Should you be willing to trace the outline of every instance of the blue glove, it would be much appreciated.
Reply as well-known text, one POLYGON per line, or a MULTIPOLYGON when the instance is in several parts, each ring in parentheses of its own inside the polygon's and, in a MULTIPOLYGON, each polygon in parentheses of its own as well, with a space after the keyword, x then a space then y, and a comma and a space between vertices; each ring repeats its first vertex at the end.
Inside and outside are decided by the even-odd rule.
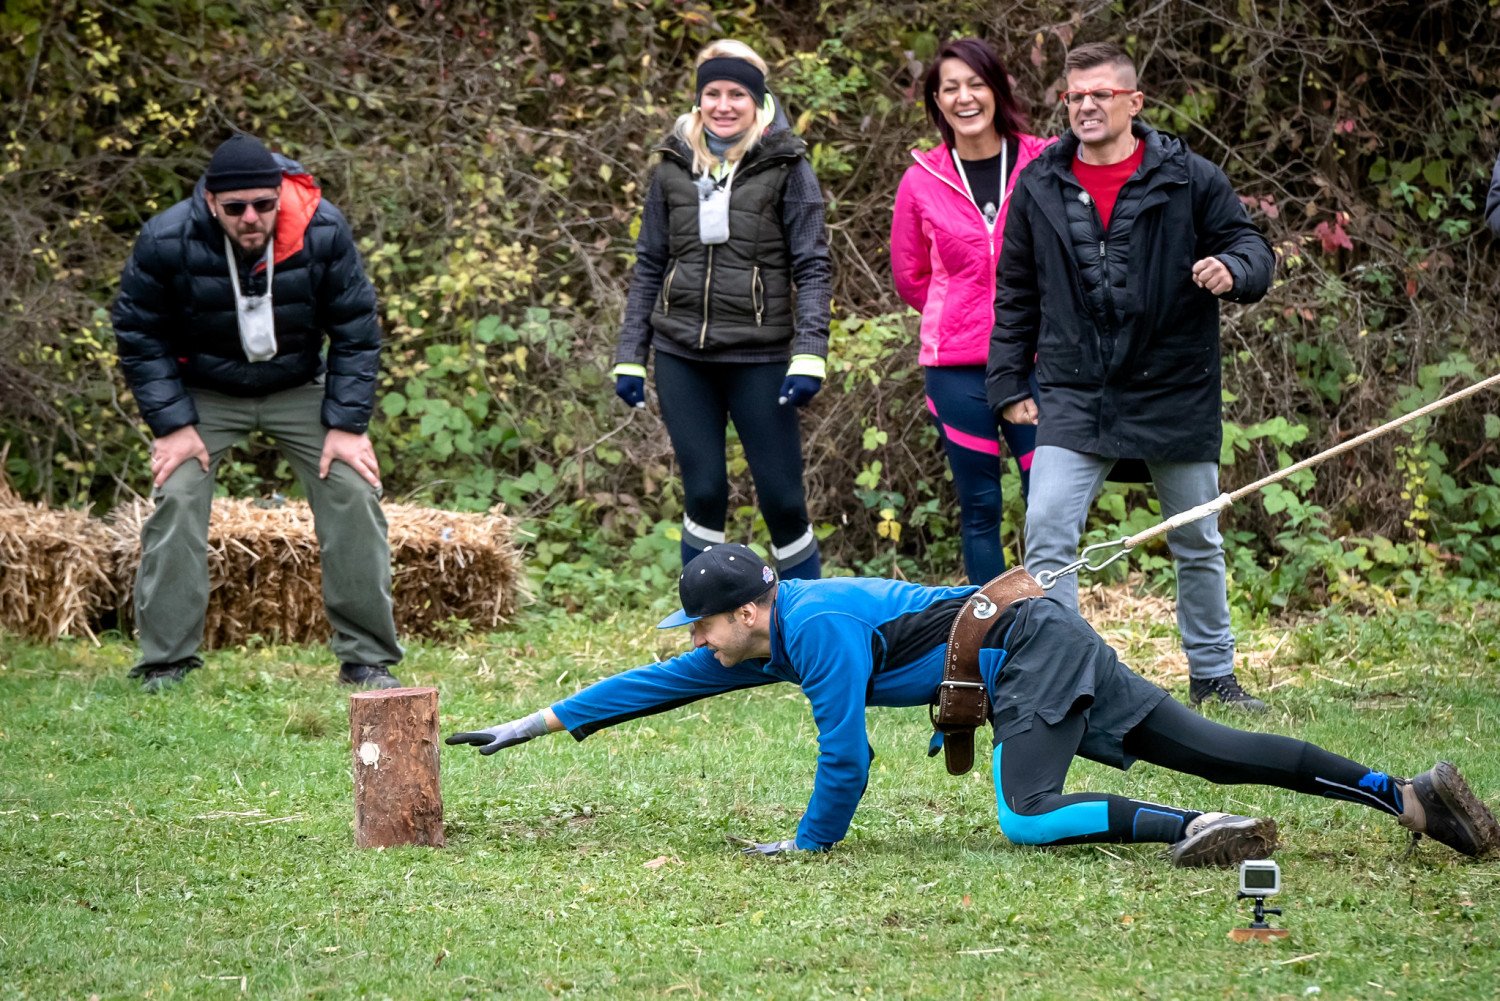
POLYGON ((760 856, 774 856, 798 850, 795 845, 795 841, 790 839, 767 843, 756 843, 742 850, 742 854, 760 856))
POLYGON ((645 381, 643 377, 632 375, 620 375, 616 377, 615 388, 615 394, 631 408, 642 409, 646 407, 645 396, 645 381))
POLYGON ((787 375, 780 389, 779 403, 783 405, 790 403, 799 408, 805 406, 821 389, 822 380, 806 375, 787 375))

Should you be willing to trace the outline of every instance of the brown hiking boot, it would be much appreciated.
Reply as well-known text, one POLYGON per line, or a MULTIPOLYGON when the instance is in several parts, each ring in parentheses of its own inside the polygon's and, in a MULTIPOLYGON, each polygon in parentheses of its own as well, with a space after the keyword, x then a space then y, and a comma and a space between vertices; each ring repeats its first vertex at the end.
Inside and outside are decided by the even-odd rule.
POLYGON ((1253 818, 1223 813, 1204 813, 1187 824, 1181 839, 1171 845, 1170 853, 1173 864, 1179 867, 1230 867, 1248 859, 1262 859, 1270 857, 1277 845, 1277 824, 1272 818, 1253 818))
POLYGON ((1431 769, 1408 780, 1397 780, 1404 810, 1398 818, 1400 825, 1413 833, 1413 848, 1423 834, 1467 856, 1478 858, 1500 851, 1500 826, 1491 812, 1473 793, 1454 765, 1448 762, 1440 762, 1431 769))

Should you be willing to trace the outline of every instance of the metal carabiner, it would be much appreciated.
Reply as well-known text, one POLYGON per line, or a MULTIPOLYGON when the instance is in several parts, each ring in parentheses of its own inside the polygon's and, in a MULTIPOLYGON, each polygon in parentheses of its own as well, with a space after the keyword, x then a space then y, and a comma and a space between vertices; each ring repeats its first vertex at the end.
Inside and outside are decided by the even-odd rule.
POLYGON ((1130 550, 1126 538, 1094 544, 1083 549, 1078 559, 1054 571, 1048 570, 1039 572, 1036 576, 1037 583, 1044 590, 1050 590, 1061 577, 1083 570, 1094 572, 1100 571, 1127 554, 1130 550), (1101 562, 1095 563, 1091 562, 1091 554, 1103 550, 1108 550, 1119 546, 1117 551, 1101 562))

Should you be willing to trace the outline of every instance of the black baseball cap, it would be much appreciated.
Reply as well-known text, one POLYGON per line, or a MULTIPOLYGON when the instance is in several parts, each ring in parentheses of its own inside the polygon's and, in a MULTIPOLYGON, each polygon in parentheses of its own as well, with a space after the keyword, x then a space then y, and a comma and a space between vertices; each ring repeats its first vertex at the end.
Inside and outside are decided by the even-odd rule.
POLYGON ((758 598, 777 582, 776 574, 752 549, 740 544, 713 545, 687 563, 679 580, 679 593, 683 608, 659 622, 658 629, 674 628, 693 623, 704 617, 730 611, 758 598))

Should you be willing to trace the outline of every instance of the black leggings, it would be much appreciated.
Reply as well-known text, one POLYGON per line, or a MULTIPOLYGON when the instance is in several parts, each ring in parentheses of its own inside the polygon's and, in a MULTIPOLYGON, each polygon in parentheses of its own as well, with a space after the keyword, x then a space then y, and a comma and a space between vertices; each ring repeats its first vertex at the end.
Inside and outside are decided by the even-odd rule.
MULTIPOLYGON (((1011 842, 1029 844, 1070 844, 1094 842, 1177 841, 1184 826, 1200 813, 1107 794, 1083 793, 1061 794, 1062 785, 1088 723, 1077 711, 1051 727, 1038 719, 1031 730, 996 745, 993 761, 1000 828, 1011 842)), ((1283 736, 1240 730, 1212 722, 1168 697, 1124 737, 1127 755, 1220 784, 1260 784, 1360 803, 1395 814, 1400 812, 1393 781, 1388 776, 1306 742, 1283 736)))
POLYGON ((723 363, 691 361, 657 351, 655 357, 655 377, 662 415, 672 442, 684 487, 684 557, 724 540, 729 494, 726 454, 726 426, 731 419, 743 445, 759 503, 772 540, 777 565, 783 569, 799 564, 817 551, 805 503, 798 408, 777 402, 787 363, 723 363))

